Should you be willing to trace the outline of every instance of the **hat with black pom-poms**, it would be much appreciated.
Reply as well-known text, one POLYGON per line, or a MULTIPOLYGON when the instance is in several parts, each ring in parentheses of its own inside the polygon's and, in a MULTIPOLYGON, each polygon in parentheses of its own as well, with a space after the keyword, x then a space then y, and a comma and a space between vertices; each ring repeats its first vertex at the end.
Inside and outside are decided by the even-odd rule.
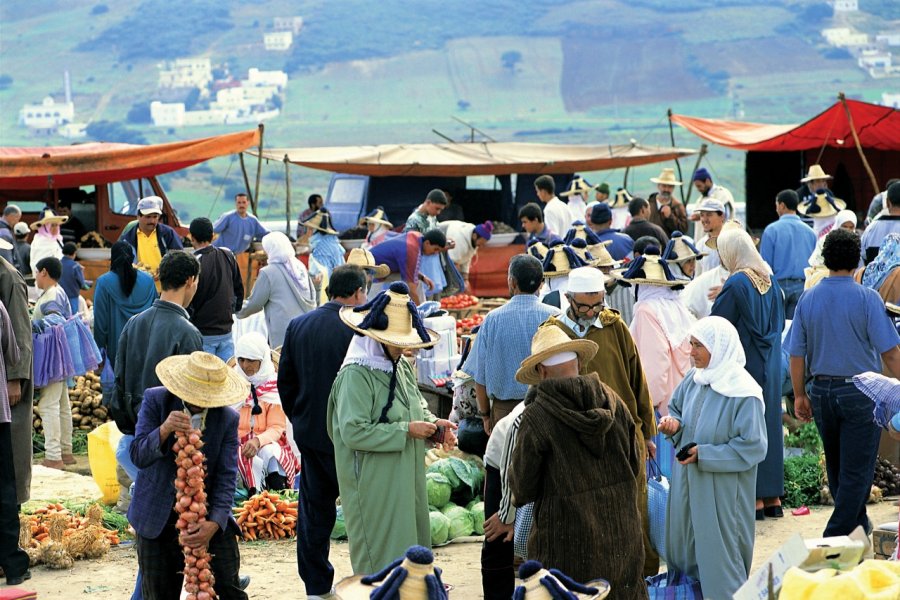
POLYGON ((336 597, 341 600, 448 600, 448 594, 441 578, 441 569, 434 566, 432 551, 422 546, 412 546, 406 552, 404 557, 396 560, 377 573, 370 575, 349 577, 338 583, 335 589, 336 597))
POLYGON ((679 263, 694 259, 700 260, 709 253, 699 251, 694 244, 693 239, 676 230, 672 234, 670 239, 662 255, 662 259, 670 263, 679 263))
POLYGON ((579 267, 588 266, 588 263, 581 259, 573 249, 560 240, 556 240, 549 248, 543 262, 544 278, 553 278, 563 276, 567 276, 571 270, 579 267))
POLYGON ((342 321, 357 332, 387 345, 405 348, 426 348, 435 345, 440 337, 435 331, 425 328, 416 306, 409 296, 409 289, 404 282, 395 282, 386 290, 364 305, 355 307, 343 307, 339 313, 342 321))
POLYGON ((610 585, 607 581, 600 579, 594 580, 585 584, 578 583, 557 569, 545 569, 539 561, 530 560, 523 563, 519 569, 519 577, 522 581, 521 585, 517 586, 513 595, 513 600, 601 600, 607 597, 611 590, 610 585))
POLYGON ((666 261, 662 260, 659 247, 651 244, 640 257, 632 261, 627 269, 613 270, 610 275, 624 286, 635 285, 650 285, 671 287, 675 289, 682 289, 690 280, 675 277, 666 261))

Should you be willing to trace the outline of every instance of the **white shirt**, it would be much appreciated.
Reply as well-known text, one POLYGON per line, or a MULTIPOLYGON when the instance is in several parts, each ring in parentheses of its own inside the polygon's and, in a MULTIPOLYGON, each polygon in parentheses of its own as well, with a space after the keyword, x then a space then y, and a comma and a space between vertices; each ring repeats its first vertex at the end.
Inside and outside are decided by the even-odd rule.
POLYGON ((453 262, 461 267, 460 270, 462 275, 467 275, 468 273, 471 261, 477 252, 471 240, 476 225, 456 220, 451 220, 439 223, 439 227, 445 234, 448 240, 453 240, 456 246, 448 251, 448 255, 453 262))
POLYGON ((585 216, 587 205, 584 201, 581 195, 574 195, 569 197, 567 208, 568 208, 570 214, 571 222, 579 221, 581 222, 585 222, 585 216))
MULTIPOLYGON (((729 275, 727 271, 719 265, 713 269, 707 271, 695 277, 685 288, 682 294, 682 299, 690 311, 698 320, 710 315, 713 302, 707 298, 707 294, 712 287, 722 285, 729 275)), ((704 257, 704 261, 709 257, 704 257)))
POLYGON ((703 273, 710 271, 719 266, 721 262, 717 249, 713 249, 705 244, 709 239, 709 234, 704 234, 696 244, 696 248, 701 252, 707 252, 708 255, 696 261, 695 272, 694 277, 696 278, 703 273))
MULTIPOLYGON (((566 234, 570 227, 571 223, 571 214, 566 204, 565 204, 555 196, 550 201, 545 204, 543 210, 545 223, 550 229, 555 236, 562 238, 566 234)), ((582 218, 584 213, 582 211, 582 218)))

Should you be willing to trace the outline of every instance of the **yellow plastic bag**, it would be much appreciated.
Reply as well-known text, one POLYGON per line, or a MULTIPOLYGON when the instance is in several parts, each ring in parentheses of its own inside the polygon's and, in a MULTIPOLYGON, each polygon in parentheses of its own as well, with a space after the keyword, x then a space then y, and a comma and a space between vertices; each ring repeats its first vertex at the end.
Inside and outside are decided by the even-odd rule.
POLYGON ((103 503, 110 505, 115 504, 119 496, 119 485, 116 473, 117 462, 115 456, 117 447, 122 436, 115 423, 111 421, 99 426, 88 434, 88 455, 92 476, 101 491, 103 503))
POLYGON ((813 573, 807 573, 795 567, 787 570, 779 598, 783 600, 895 600, 900 597, 900 563, 880 560, 867 560, 848 572, 840 572, 830 569, 826 569, 813 573))

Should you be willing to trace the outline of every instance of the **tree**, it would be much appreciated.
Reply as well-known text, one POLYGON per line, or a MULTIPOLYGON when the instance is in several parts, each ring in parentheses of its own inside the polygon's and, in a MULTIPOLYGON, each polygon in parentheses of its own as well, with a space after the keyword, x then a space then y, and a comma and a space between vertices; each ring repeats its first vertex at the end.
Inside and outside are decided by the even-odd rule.
POLYGON ((103 120, 91 123, 86 127, 86 132, 89 137, 97 141, 113 142, 137 144, 146 144, 147 141, 140 132, 123 126, 120 122, 103 120))
POLYGON ((514 72, 517 64, 522 61, 522 56, 520 52, 515 50, 511 50, 503 53, 501 57, 501 61, 504 68, 512 72, 514 72))
POLYGON ((131 109, 129 110, 126 118, 129 123, 136 124, 144 124, 151 123, 151 118, 150 103, 146 101, 138 102, 132 105, 131 109))
POLYGON ((10 88, 13 82, 13 78, 6 74, 2 74, 4 75, 0 75, 0 90, 4 90, 10 88))

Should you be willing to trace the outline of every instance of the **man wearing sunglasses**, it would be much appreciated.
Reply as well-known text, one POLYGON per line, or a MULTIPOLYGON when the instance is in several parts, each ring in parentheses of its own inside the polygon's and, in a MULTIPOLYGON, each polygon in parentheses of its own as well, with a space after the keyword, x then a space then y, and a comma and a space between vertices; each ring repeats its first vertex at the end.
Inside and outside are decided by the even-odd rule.
MULTIPOLYGON (((582 374, 596 372, 602 382, 611 388, 623 401, 635 422, 635 434, 640 448, 650 457, 655 457, 656 448, 651 439, 657 432, 653 407, 646 379, 636 347, 628 327, 619 316, 618 312, 605 306, 605 275, 596 267, 579 267, 569 273, 566 297, 569 307, 563 315, 549 318, 546 324, 559 327, 572 339, 585 339, 595 342, 599 347, 597 354, 582 367, 582 374)), ((647 537, 645 544, 644 575, 655 575, 659 568, 659 559, 647 537)), ((645 538, 648 531, 648 521, 646 511, 646 477, 641 473, 638 480, 642 482, 642 518, 644 522, 645 538)))

